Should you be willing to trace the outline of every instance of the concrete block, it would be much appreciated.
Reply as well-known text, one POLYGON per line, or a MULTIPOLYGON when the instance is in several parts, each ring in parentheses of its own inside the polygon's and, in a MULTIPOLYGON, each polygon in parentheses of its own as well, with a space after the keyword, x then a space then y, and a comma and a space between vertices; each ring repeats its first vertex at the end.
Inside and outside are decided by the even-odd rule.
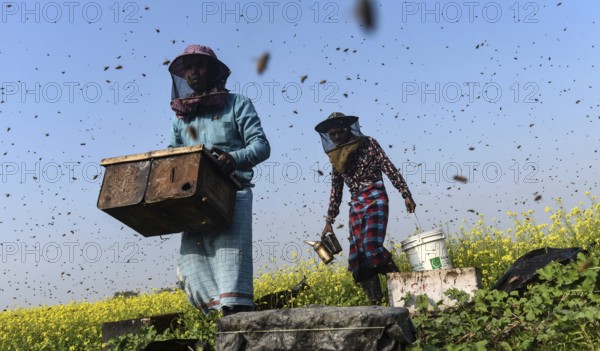
POLYGON ((403 307, 408 309, 412 314, 416 309, 416 296, 426 294, 428 297, 430 305, 435 306, 441 310, 456 305, 456 300, 451 299, 444 294, 448 290, 454 288, 463 291, 473 297, 475 293, 481 286, 480 271, 476 268, 468 267, 470 268, 459 268, 409 272, 389 273, 387 277, 388 295, 391 307, 403 307))

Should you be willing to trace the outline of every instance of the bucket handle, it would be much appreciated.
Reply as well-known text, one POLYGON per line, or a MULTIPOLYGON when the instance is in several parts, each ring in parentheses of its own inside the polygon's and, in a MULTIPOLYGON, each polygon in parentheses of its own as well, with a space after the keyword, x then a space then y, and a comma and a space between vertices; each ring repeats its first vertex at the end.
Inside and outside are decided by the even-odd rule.
POLYGON ((413 210, 412 215, 413 219, 415 223, 417 230, 421 233, 423 232, 422 227, 417 217, 415 212, 413 210))

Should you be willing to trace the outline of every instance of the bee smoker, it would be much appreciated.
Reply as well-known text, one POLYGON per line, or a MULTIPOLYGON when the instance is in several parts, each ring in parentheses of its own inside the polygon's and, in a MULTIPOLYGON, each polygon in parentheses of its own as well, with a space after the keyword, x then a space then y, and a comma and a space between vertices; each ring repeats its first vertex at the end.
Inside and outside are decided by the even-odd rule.
POLYGON ((337 239, 334 233, 327 233, 322 239, 322 241, 303 241, 313 247, 315 251, 324 263, 327 264, 331 262, 334 258, 333 254, 334 255, 339 253, 343 250, 337 239))

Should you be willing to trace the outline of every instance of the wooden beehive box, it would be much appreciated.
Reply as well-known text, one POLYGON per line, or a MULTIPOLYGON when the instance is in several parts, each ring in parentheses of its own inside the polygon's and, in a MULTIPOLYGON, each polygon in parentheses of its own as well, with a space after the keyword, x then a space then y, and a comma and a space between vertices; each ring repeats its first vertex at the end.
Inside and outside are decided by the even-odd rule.
POLYGON ((235 203, 236 191, 242 187, 233 177, 224 176, 219 170, 214 157, 202 144, 196 146, 175 148, 119 157, 103 159, 100 164, 106 168, 97 204, 98 208, 104 211, 146 237, 189 231, 203 231, 224 228, 231 225, 235 203))

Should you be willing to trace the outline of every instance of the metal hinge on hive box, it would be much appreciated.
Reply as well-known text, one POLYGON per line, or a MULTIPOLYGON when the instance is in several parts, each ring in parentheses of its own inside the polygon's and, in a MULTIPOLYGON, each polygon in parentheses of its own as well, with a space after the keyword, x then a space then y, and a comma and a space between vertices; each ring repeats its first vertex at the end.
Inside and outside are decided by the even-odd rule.
POLYGON ((237 190, 241 189, 240 183, 232 176, 225 176, 220 172, 214 156, 202 145, 174 148, 132 155, 104 159, 99 163, 106 168, 98 200, 97 207, 146 237, 189 231, 204 231, 231 226, 237 190))

